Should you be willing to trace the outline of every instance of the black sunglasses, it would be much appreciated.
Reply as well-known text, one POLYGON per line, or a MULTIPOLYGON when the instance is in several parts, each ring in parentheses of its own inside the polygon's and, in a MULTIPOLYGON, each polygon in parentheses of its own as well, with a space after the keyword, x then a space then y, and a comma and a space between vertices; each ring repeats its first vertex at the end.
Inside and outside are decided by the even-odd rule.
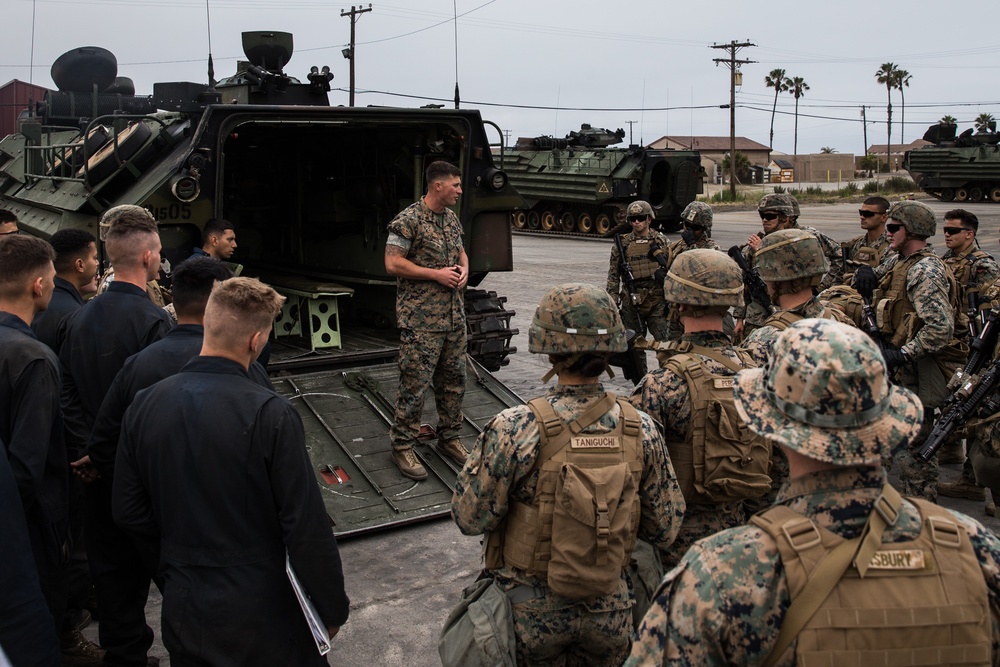
POLYGON ((903 224, 893 223, 886 223, 886 229, 891 235, 903 228, 903 224))
POLYGON ((859 209, 858 212, 861 217, 867 218, 872 217, 876 215, 884 215, 880 212, 866 210, 862 209, 859 209))
POLYGON ((647 220, 649 216, 645 215, 640 215, 636 216, 627 216, 627 222, 639 222, 647 220))
POLYGON ((943 230, 944 234, 951 235, 956 235, 968 231, 973 231, 972 229, 960 227, 944 227, 943 230))
POLYGON ((768 220, 768 221, 776 219, 780 214, 776 212, 761 212, 759 217, 763 220, 768 220))

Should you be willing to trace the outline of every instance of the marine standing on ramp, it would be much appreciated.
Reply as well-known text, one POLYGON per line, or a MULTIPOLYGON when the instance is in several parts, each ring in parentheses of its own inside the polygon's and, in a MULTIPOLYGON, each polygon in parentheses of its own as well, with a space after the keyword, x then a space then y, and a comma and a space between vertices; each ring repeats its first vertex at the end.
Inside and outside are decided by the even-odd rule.
POLYGON ((414 452, 427 388, 433 388, 438 415, 438 450, 461 466, 469 455, 459 439, 462 423, 462 406, 466 383, 466 325, 464 307, 464 291, 469 275, 469 264, 462 240, 463 229, 458 217, 449 207, 454 206, 462 193, 460 170, 449 162, 431 162, 426 171, 427 194, 398 214, 389 226, 384 259, 386 271, 397 278, 397 325, 400 329, 399 369, 400 380, 393 425, 390 430, 391 459, 403 475, 415 480, 424 480, 428 474, 414 452))

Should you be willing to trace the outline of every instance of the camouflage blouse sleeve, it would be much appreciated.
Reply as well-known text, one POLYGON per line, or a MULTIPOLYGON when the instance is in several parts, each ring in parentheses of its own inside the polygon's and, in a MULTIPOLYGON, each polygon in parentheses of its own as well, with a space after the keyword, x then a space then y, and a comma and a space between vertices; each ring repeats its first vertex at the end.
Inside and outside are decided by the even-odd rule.
POLYGON ((903 345, 902 350, 915 360, 941 350, 950 342, 954 334, 954 310, 949 301, 949 283, 945 273, 946 267, 940 259, 933 257, 927 257, 914 264, 907 273, 906 286, 908 296, 923 324, 911 340, 903 345))
POLYGON ((531 470, 537 450, 538 433, 533 414, 528 406, 518 406, 503 411, 492 419, 480 435, 455 483, 452 504, 452 516, 462 533, 468 535, 484 534, 496 528, 508 511, 511 491, 531 470))
POLYGON ((666 549, 676 538, 681 526, 685 509, 685 502, 674 470, 666 454, 666 450, 662 437, 648 414, 641 414, 643 435, 644 464, 641 482, 641 513, 639 529, 639 536, 661 550, 666 549))
POLYGON ((982 293, 986 287, 995 281, 1000 277, 1000 267, 995 259, 991 256, 985 256, 980 259, 974 264, 971 279, 972 286, 978 289, 982 293))
POLYGON ((620 273, 620 255, 616 244, 612 244, 609 268, 607 278, 607 282, 606 291, 614 297, 617 297, 619 293, 620 273))
POLYGON ((841 246, 837 241, 826 235, 818 232, 817 236, 823 248, 824 254, 830 262, 830 269, 823 279, 819 288, 820 291, 839 284, 843 283, 844 270, 841 246))

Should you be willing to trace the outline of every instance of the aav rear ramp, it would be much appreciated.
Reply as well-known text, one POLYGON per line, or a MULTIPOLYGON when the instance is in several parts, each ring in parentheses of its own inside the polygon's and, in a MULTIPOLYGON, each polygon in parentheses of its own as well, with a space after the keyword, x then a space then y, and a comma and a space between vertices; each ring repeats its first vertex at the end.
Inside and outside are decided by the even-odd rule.
MULTIPOLYGON (((390 459, 389 431, 399 379, 397 365, 393 363, 346 371, 325 371, 273 378, 275 389, 295 405, 303 421, 307 447, 335 534, 340 538, 442 517, 449 515, 453 488, 459 468, 450 460, 439 455, 434 447, 436 440, 426 439, 414 449, 428 472, 428 478, 419 483, 402 476, 390 459)), ((464 419, 461 440, 468 450, 472 447, 483 428, 496 413, 524 402, 476 363, 470 360, 463 411, 464 419)), ((428 396, 422 421, 432 425, 436 423, 436 411, 432 395, 428 396)))

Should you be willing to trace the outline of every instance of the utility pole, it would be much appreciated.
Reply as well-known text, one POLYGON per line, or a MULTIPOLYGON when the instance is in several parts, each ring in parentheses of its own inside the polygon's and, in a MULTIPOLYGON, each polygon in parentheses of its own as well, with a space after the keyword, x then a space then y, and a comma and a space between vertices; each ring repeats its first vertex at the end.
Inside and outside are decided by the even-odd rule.
POLYGON ((730 195, 734 201, 736 197, 736 189, 735 108, 735 89, 737 85, 737 79, 742 85, 742 73, 737 69, 741 65, 757 62, 750 60, 736 60, 736 53, 743 48, 757 46, 749 41, 739 42, 734 40, 726 44, 714 44, 709 48, 726 50, 730 53, 728 58, 719 58, 713 59, 716 65, 723 64, 729 68, 731 74, 730 81, 731 85, 730 96, 730 195))
POLYGON ((349 107, 355 107, 355 29, 357 18, 362 14, 372 11, 372 7, 370 3, 367 8, 357 7, 352 6, 350 12, 342 10, 340 17, 350 16, 351 21, 350 42, 349 48, 342 51, 343 56, 350 61, 349 107))
POLYGON ((867 136, 866 106, 862 104, 861 109, 861 115, 863 124, 864 146, 864 154, 867 158, 868 153, 867 136))
POLYGON ((632 129, 634 124, 638 122, 639 121, 629 120, 624 122, 630 126, 629 132, 629 136, 630 140, 629 142, 630 146, 633 145, 633 136, 632 129))

